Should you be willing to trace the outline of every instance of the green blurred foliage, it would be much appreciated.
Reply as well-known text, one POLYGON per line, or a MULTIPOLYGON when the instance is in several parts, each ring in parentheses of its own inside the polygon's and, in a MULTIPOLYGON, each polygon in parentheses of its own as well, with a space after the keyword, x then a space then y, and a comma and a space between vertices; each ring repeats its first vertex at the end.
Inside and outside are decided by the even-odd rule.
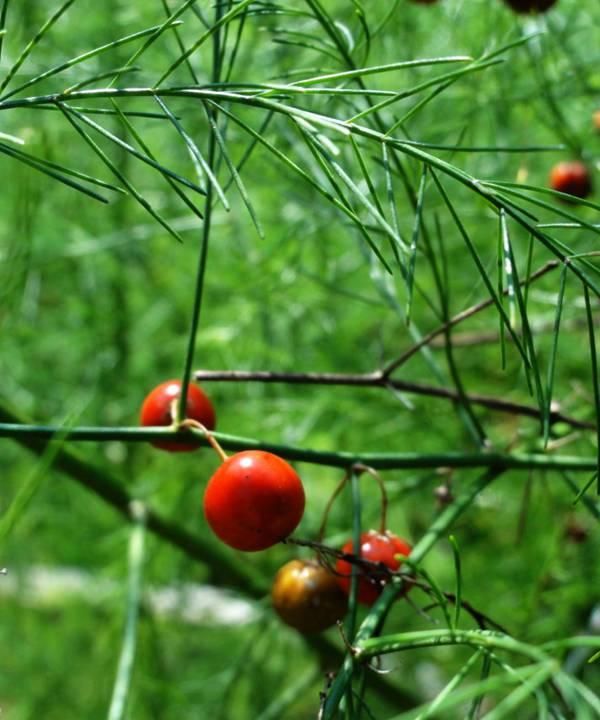
MULTIPOLYGON (((4 185, 0 205, 0 309, 2 401, 40 423, 135 426, 142 398, 156 383, 181 374, 190 321, 201 226, 157 173, 100 139, 113 161, 184 237, 180 246, 130 198, 105 191, 111 204, 101 205, 9 158, 0 157, 4 185)), ((411 347, 411 331, 372 277, 383 272, 347 219, 258 145, 241 172, 266 237, 259 238, 234 186, 227 193, 232 210, 215 209, 195 364, 199 368, 362 373, 372 371, 411 347)), ((478 177, 545 186, 552 163, 580 152, 596 173, 600 138, 590 126, 599 88, 600 7, 595 0, 560 0, 558 9, 541 18, 516 19, 499 0, 443 0, 431 8, 401 1, 373 41, 367 61, 357 49, 356 60, 370 65, 464 53, 475 57, 531 31, 543 33, 503 57, 503 63, 457 81, 409 120, 398 134, 420 142, 470 146, 568 145, 562 152, 433 152, 478 177)), ((0 558, 17 584, 2 597, 0 699, 3 718, 94 718, 106 715, 122 640, 128 532, 119 516, 57 471, 51 471, 2 549, 0 558), (60 593, 48 604, 38 602, 26 581, 30 568, 78 567, 121 588, 104 602, 92 603, 60 593)), ((536 643, 584 631, 600 588, 598 522, 579 505, 559 474, 509 472, 484 493, 453 530, 461 549, 464 598, 522 640, 536 643), (575 521, 588 532, 583 542, 574 542, 567 531, 575 521)), ((257 718, 279 693, 315 667, 316 674, 282 716, 287 720, 315 717, 323 681, 314 650, 276 620, 266 600, 256 603, 256 618, 240 626, 207 621, 193 626, 143 610, 129 712, 131 719, 257 718)), ((475 449, 451 402, 419 396, 410 397, 411 408, 383 389, 218 383, 209 386, 223 432, 323 450, 471 453, 475 449)), ((172 457, 142 443, 85 443, 79 451, 165 515, 210 541, 201 506, 202 490, 218 459, 207 450, 172 457)), ((17 84, 79 53, 163 20, 162 3, 77 1, 45 38, 12 82, 17 84)), ((337 59, 301 45, 282 43, 298 30, 320 37, 314 21, 265 14, 247 18, 231 82, 283 82, 294 75, 344 70, 337 59)), ((508 343, 506 369, 500 363, 496 313, 489 309, 455 330, 479 337, 479 343, 455 347, 455 356, 466 390, 531 403, 517 352, 508 343)), ((584 420, 595 417, 582 294, 572 277, 568 282, 554 393, 563 410, 584 420)), ((17 109, 3 112, 3 131, 23 138, 30 153, 112 182, 105 169, 57 110, 17 109)), ((416 541, 438 514, 433 490, 446 476, 439 471, 386 471, 390 499, 389 528, 416 541)), ((425 217, 440 223, 451 315, 488 297, 453 223, 430 182, 425 193, 425 217)), ((443 648, 394 656, 389 680, 425 700, 467 660, 462 650, 443 648)), ((497 220, 469 189, 448 181, 446 187, 492 276, 497 258, 497 220)), ((209 570, 150 538, 144 574, 147 588, 203 582, 209 570)), ((477 408, 477 414, 496 449, 539 450, 539 424, 533 420, 477 408)), ((23 0, 10 4, 2 65, 6 70, 55 4, 23 0)), ((193 180, 193 168, 179 136, 164 120, 132 119, 159 161, 193 180)), ((556 270, 530 289, 528 308, 544 370, 550 350, 558 280, 556 270)), ((338 470, 301 465, 309 502, 298 536, 315 538, 323 507, 341 475, 338 470)), ((441 321, 430 267, 419 254, 411 326, 427 333, 441 321)), ((0 510, 5 510, 37 459, 3 438, 0 510)), ((317 177, 324 177, 287 117, 275 116, 264 136, 317 177)), ((121 77, 120 86, 150 85, 180 52, 171 34, 145 54, 142 72, 121 77)), ((57 91, 127 61, 128 47, 49 79, 42 92, 57 91)), ((430 627, 430 619, 415 610, 429 602, 415 590, 410 602, 398 602, 385 628, 392 631, 430 627)), ((202 149, 210 133, 200 104, 175 98, 169 106, 202 149)), ((438 66, 370 76, 369 88, 403 90, 443 71, 438 66)), ((441 542, 424 564, 441 588, 453 591, 455 580, 450 544, 441 542)), ((341 545, 352 529, 350 493, 342 495, 329 520, 328 539, 341 545)), ((301 98, 302 107, 344 118, 355 114, 347 96, 301 98)), ((286 546, 244 558, 268 578, 297 551, 286 546)), ((356 40, 361 36, 354 3, 331 0, 326 8, 356 40)), ((560 452, 591 457, 596 451, 592 433, 567 430, 560 452)), ((438 385, 423 356, 415 356, 399 375, 402 379, 438 385)), ((579 253, 596 248, 597 238, 587 230, 563 230, 559 236, 579 253)), ((379 497, 365 475, 363 517, 367 526, 378 525, 379 497)), ((403 192, 397 188, 398 221, 403 237, 410 237, 415 217, 403 192)), ((248 137, 230 123, 225 141, 237 162, 248 148, 248 137)), ((528 237, 515 226, 511 234, 521 275, 525 275, 528 237)), ((192 58, 201 85, 210 82, 210 44, 192 58)), ((375 146, 360 145, 379 189, 385 181, 375 146)), ((186 46, 197 38, 202 26, 189 11, 180 30, 186 46)), ((385 18, 389 3, 364 4, 372 28, 385 18)), ((265 112, 243 107, 238 115, 258 130, 265 112)), ((122 109, 158 112, 151 99, 121 102, 122 109)), ((385 281, 402 308, 406 299, 399 274, 385 281)), ((93 116, 107 128, 133 142, 115 117, 93 116)), ((377 718, 395 712, 373 693, 368 703, 377 718)), ((394 105, 388 116, 392 121, 414 106, 413 97, 394 105)), ((416 190, 422 167, 408 159, 407 180, 416 190)), ((581 669, 589 687, 600 684, 598 666, 581 669)), ((534 246, 533 269, 550 259, 547 250, 534 246)), ((458 489, 474 472, 455 471, 450 482, 458 489)), ((350 147, 339 145, 340 160, 353 164, 350 147)), ((447 379, 443 349, 431 352, 447 379)), ((171 82, 190 84, 183 65, 171 82)), ((595 209, 575 211, 590 222, 598 220, 595 209)), ((212 3, 199 2, 202 15, 212 16, 212 3)), ((551 214, 533 209, 540 221, 551 214)), ((229 180, 222 163, 220 182, 229 180)))

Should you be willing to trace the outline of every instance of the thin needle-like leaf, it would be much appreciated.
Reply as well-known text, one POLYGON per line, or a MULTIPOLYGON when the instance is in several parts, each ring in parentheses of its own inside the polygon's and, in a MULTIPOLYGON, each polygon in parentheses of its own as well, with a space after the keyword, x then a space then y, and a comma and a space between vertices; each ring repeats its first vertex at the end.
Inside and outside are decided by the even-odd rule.
POLYGON ((163 100, 159 96, 155 96, 156 101, 182 138, 195 165, 199 175, 205 173, 224 207, 228 211, 230 208, 228 202, 218 180, 209 164, 204 158, 196 144, 191 137, 185 130, 163 100))
MULTIPOLYGON (((498 239, 497 258, 498 281, 497 279, 498 298, 501 304, 504 304, 504 277, 505 273, 503 245, 503 227, 501 222, 499 225, 498 239)), ((499 332, 499 338, 501 357, 501 367, 504 371, 506 367, 506 343, 504 322, 501 316, 498 316, 499 332)), ((509 312, 509 316, 512 324, 512 316, 509 312)))
POLYGON ((132 146, 116 135, 92 120, 84 114, 76 110, 70 106, 61 106, 64 110, 70 114, 74 115, 83 122, 117 145, 121 147, 128 152, 141 161, 152 167, 164 175, 166 175, 192 190, 202 195, 207 194, 204 189, 153 160, 153 159, 139 152, 132 146))
POLYGON ((261 144, 272 153, 290 169, 296 173, 318 192, 336 207, 346 214, 361 233, 375 254, 386 269, 391 274, 392 271, 387 262, 364 228, 362 222, 346 203, 333 195, 312 177, 288 156, 271 143, 262 135, 248 125, 238 117, 232 113, 223 106, 220 106, 220 111, 232 119, 236 124, 247 132, 257 142, 261 144))
POLYGON ((528 300, 531 283, 530 281, 532 272, 533 262, 534 240, 533 236, 530 233, 528 244, 527 262, 526 271, 526 283, 524 289, 523 296, 525 307, 529 306, 528 305, 528 300))
POLYGON ((410 323, 412 305, 414 280, 419 234, 421 230, 425 188, 427 170, 427 166, 423 165, 420 183, 417 198, 417 204, 409 254, 407 280, 407 295, 406 322, 410 323))
POLYGON ((561 671, 555 675, 554 682, 564 696, 570 696, 570 703, 576 710, 574 715, 577 719, 590 720, 600 717, 600 698, 587 686, 580 682, 578 678, 561 671), (587 706, 593 710, 593 714, 587 712, 587 706), (582 700, 585 705, 580 704, 582 700))
MULTIPOLYGON (((542 201, 523 192, 524 189, 534 191, 543 195, 547 195, 567 201, 572 202, 572 196, 545 188, 539 188, 532 186, 526 186, 517 184, 486 181, 482 181, 482 185, 501 190, 506 193, 524 200, 530 203, 576 222, 600 235, 600 227, 583 219, 560 206, 542 201)), ((582 199, 578 201, 580 205, 585 205, 596 210, 600 210, 600 205, 582 199)))
MULTIPOLYGON (((500 262, 503 276, 506 280, 507 294, 509 309, 509 317, 511 325, 515 328, 517 307, 515 289, 515 270, 513 266, 509 235, 508 230, 505 213, 501 210, 499 215, 500 223, 501 252, 500 257, 500 262)), ((498 292, 502 291, 501 284, 498 292)))
POLYGON ((44 482, 48 477, 49 471, 64 442, 64 438, 59 436, 54 442, 49 444, 40 459, 26 476, 7 508, 0 517, 0 546, 3 544, 33 500, 44 482))
MULTIPOLYGON (((325 43, 317 43, 311 37, 311 41, 305 41, 289 39, 285 39, 284 35, 280 35, 273 38, 273 43, 296 48, 311 50, 324 56, 330 58, 334 61, 338 59, 334 48, 330 47, 325 43)), ((289 37, 293 34, 288 31, 284 34, 289 37)), ((294 34, 296 36, 299 34, 294 34)))
MULTIPOLYGON (((388 152, 388 147, 384 144, 382 146, 382 161, 385 173, 385 178, 387 195, 393 229, 399 237, 400 235, 393 178, 390 170, 388 152)), ((392 248, 397 262, 401 267, 401 261, 399 255, 398 249, 395 244, 392 244, 392 248)), ((407 317, 407 324, 409 321, 407 317)))
POLYGON ((231 175, 250 216, 257 232, 260 238, 264 238, 265 236, 256 212, 252 204, 251 200, 242 180, 229 154, 225 141, 217 124, 210 110, 207 107, 207 113, 208 121, 212 131, 215 135, 215 139, 231 175))
POLYGON ((143 506, 134 506, 132 512, 137 515, 130 535, 128 551, 128 563, 129 569, 127 599, 127 610, 124 634, 115 682, 108 714, 108 720, 121 720, 125 717, 127 702, 130 693, 137 641, 137 626, 142 597, 142 587, 145 535, 145 519, 143 506))
POLYGON ((456 595, 455 603, 454 626, 455 628, 459 627, 460 614, 462 605, 462 577, 460 553, 458 543, 454 535, 450 535, 449 539, 452 549, 454 562, 456 582, 455 597, 456 595))
POLYGON ((23 150, 10 148, 13 152, 26 157, 32 161, 63 174, 71 176, 109 190, 123 194, 127 194, 125 190, 118 186, 87 174, 80 171, 74 170, 42 158, 36 157, 24 152, 23 150))
POLYGON ((469 56, 448 56, 450 57, 432 58, 425 58, 382 65, 371 66, 340 72, 324 74, 296 81, 292 85, 301 86, 319 84, 326 81, 343 81, 351 79, 361 78, 375 74, 380 74, 397 70, 426 66, 459 62, 471 62, 474 60, 469 56))
POLYGON ((450 604, 448 599, 438 584, 427 570, 421 566, 411 563, 410 558, 403 560, 403 565, 413 568, 415 573, 422 577, 429 587, 429 590, 437 602, 442 612, 446 626, 452 631, 456 629, 456 626, 453 622, 453 617, 448 609, 450 604))
POLYGON ((381 216, 386 216, 378 196, 377 191, 373 182, 372 176, 367 167, 362 153, 355 138, 351 135, 350 142, 353 150, 360 167, 363 179, 367 185, 372 200, 381 216))
MULTIPOLYGON (((110 108, 102 108, 69 104, 69 108, 73 111, 80 112, 86 116, 101 115, 113 116, 117 114, 115 110, 110 108)), ((143 111, 129 111, 123 111, 124 116, 152 119, 167 122, 167 118, 162 113, 143 111)), ((37 109, 52 112, 61 112, 57 106, 40 106, 37 109)))
POLYGON ((433 86, 446 83, 450 80, 460 78, 466 75, 485 70, 490 67, 500 64, 502 60, 492 60, 475 64, 465 68, 444 74, 432 79, 425 81, 406 90, 396 93, 393 97, 385 99, 351 117, 349 122, 353 123, 365 117, 374 113, 378 113, 382 110, 391 105, 421 92, 433 86))
POLYGON ((592 476, 582 487, 577 493, 573 501, 573 505, 576 505, 585 495, 587 491, 597 479, 600 479, 600 474, 596 471, 592 476))
MULTIPOLYGON (((479 693, 473 698, 466 720, 477 720, 479 713, 485 694, 484 692, 479 693)), ((492 665, 490 653, 486 652, 483 658, 482 666, 480 676, 480 683, 482 684, 488 682, 490 675, 492 665)))
POLYGON ((596 473, 598 478, 597 493, 600 494, 600 390, 596 344, 595 335, 594 320, 588 286, 584 285, 584 293, 588 326, 593 392, 593 396, 595 408, 597 435, 597 447, 598 469, 596 473))
MULTIPOLYGON (((373 199, 373 202, 380 216, 385 219, 385 214, 377 193, 377 191, 372 181, 371 175, 368 170, 360 149, 353 136, 351 136, 350 140, 361 169, 364 181, 366 182, 370 195, 373 199)), ((397 263, 402 270, 403 267, 396 242, 390 241, 390 245, 394 254, 397 263)), ((395 208, 392 203, 392 217, 393 229, 397 236, 400 237, 395 208)), ((384 150, 385 153, 385 145, 384 150)))
POLYGON ((529 367, 532 369, 536 396, 542 419, 547 407, 545 400, 540 368, 537 357, 533 335, 529 321, 527 310, 523 299, 523 295, 516 263, 504 212, 505 211, 501 211, 501 221, 503 224, 503 239, 505 251, 505 257, 510 261, 511 271, 514 278, 513 286, 520 317, 523 336, 529 359, 529 367))
MULTIPOLYGON (((236 167, 237 171, 240 172, 251 156, 259 141, 254 136, 246 148, 236 167)), ((269 125, 274 115, 272 112, 268 112, 262 122, 257 134, 260 137, 264 136, 269 125)), ((227 191, 234 181, 231 177, 223 188, 225 193, 227 191)), ((215 105, 222 113, 223 111, 223 107, 215 105)))
POLYGON ((93 150, 107 167, 110 169, 142 207, 171 235, 179 242, 183 242, 180 235, 169 224, 136 189, 109 158, 106 154, 76 122, 68 108, 62 104, 58 105, 62 110, 66 118, 72 126, 82 138, 93 150))
MULTIPOLYGON (((199 79, 189 59, 186 64, 191 77, 195 85, 199 85, 199 79)), ((179 49, 181 53, 185 52, 185 47, 181 35, 177 29, 175 29, 175 36, 179 49)), ((171 14, 171 11, 168 5, 167 0, 162 0, 162 4, 166 14, 167 18, 169 18, 171 14)))
POLYGON ((39 43, 43 37, 76 0, 66 0, 44 24, 32 39, 25 47, 20 55, 10 69, 9 69, 0 85, 0 93, 4 90, 35 47, 39 43))
POLYGON ((25 141, 19 137, 9 134, 0 131, 0 140, 10 142, 15 144, 21 146, 25 145, 25 141))
POLYGON ((596 474, 594 474, 590 480, 580 489, 569 473, 564 470, 561 475, 569 489, 574 493, 575 497, 572 504, 575 505, 581 500, 588 511, 596 521, 600 520, 600 506, 597 501, 594 500, 586 495, 587 491, 596 479, 596 474))
POLYGON ((2 56, 4 38, 6 31, 6 21, 9 4, 10 0, 4 0, 0 14, 0 60, 2 56))
POLYGON ((417 715, 413 720, 428 720, 436 715, 444 701, 448 698, 463 681, 467 676, 479 660, 484 651, 482 649, 478 649, 444 687, 435 697, 431 702, 428 707, 417 715))
POLYGON ((526 352, 510 323, 510 321, 493 287, 492 283, 478 254, 454 206, 442 185, 432 170, 432 175, 437 187, 470 253, 473 259, 490 296, 493 300, 496 307, 523 360, 526 367, 529 366, 529 360, 526 352))
POLYGON ((502 720, 507 717, 514 714, 515 710, 521 706, 535 694, 536 690, 542 686, 555 673, 554 661, 549 661, 542 665, 540 669, 532 676, 523 680, 522 684, 506 697, 490 712, 485 715, 485 720, 502 720))
MULTIPOLYGON (((386 134, 391 136, 398 128, 403 127, 406 122, 415 114, 417 113, 433 100, 436 97, 442 93, 455 82, 459 79, 455 78, 435 87, 429 94, 414 104, 412 108, 403 115, 387 130, 386 134)), ((410 144, 420 145, 425 146, 425 143, 419 143, 412 141, 410 144)), ((430 148, 433 149, 440 149, 439 147, 437 148, 430 148)))
POLYGON ((548 361, 548 372, 546 396, 547 402, 546 411, 543 418, 543 431, 544 447, 547 447, 550 431, 550 419, 552 407, 552 402, 554 378, 561 319, 564 302, 567 274, 567 267, 565 263, 561 269, 558 294, 556 304, 556 311, 553 329, 552 344, 548 361))
MULTIPOLYGON (((2 96, 1 100, 5 100, 26 89, 48 78, 58 74, 78 64, 128 43, 155 33, 159 26, 153 26, 153 27, 134 33, 88 51, 51 68, 36 76, 2 96)), ((121 73, 133 69, 130 63, 119 71, 121 73)), ((174 22, 167 27, 174 27, 180 24, 180 22, 174 22)))
POLYGON ((343 207, 345 207, 349 215, 353 219, 363 238, 390 275, 392 274, 392 270, 379 249, 373 240, 364 224, 357 215, 338 184, 330 165, 326 160, 322 147, 315 142, 313 133, 309 132, 303 124, 298 123, 297 126, 313 156, 322 169, 338 196, 343 207))
POLYGON ((31 167, 60 182, 94 199, 103 203, 108 203, 107 199, 90 189, 54 170, 39 161, 35 158, 6 145, 0 143, 0 152, 31 167))
MULTIPOLYGON (((125 67, 129 67, 134 64, 141 55, 155 42, 160 38, 165 31, 172 27, 174 23, 189 7, 194 5, 197 0, 186 0, 155 30, 141 47, 130 57, 125 66, 125 67)), ((112 82, 111 87, 118 79, 117 75, 112 82)))
MULTIPOLYGON (((151 159, 156 160, 150 149, 146 144, 141 136, 130 121, 113 100, 115 109, 125 126, 135 139, 146 155, 151 159)), ((203 219, 203 214, 189 198, 174 180, 168 175, 164 175, 164 178, 168 183, 171 188, 187 206, 199 219, 203 219)))
POLYGON ((69 87, 65 91, 65 93, 76 91, 93 84, 113 77, 117 74, 121 76, 125 74, 139 72, 140 68, 134 67, 119 67, 89 77, 81 80, 75 84, 69 87))
MULTIPOLYGON (((156 83, 155 87, 159 88, 169 76, 184 62, 214 33, 219 31, 222 26, 230 22, 244 11, 254 0, 240 0, 240 2, 232 8, 215 22, 209 28, 186 52, 182 53, 179 57, 163 74, 156 83)), ((190 5, 189 1, 184 5, 190 5)))
MULTIPOLYGON (((405 254, 408 252, 408 248, 402 239, 379 212, 377 208, 362 191, 342 166, 333 156, 325 145, 315 133, 306 132, 311 138, 315 145, 327 164, 357 199, 368 211, 388 237, 390 241, 394 243, 397 250, 405 254)), ((406 273, 406 267, 398 253, 397 258, 399 266, 404 276, 406 273)))

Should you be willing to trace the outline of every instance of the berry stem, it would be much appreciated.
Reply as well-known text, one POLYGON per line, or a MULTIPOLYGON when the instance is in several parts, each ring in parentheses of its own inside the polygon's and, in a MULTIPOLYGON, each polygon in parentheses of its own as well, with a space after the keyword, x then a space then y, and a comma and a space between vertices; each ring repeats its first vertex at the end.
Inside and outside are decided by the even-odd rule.
POLYGON ((220 458, 221 462, 225 462, 229 457, 213 435, 203 424, 193 419, 187 418, 178 424, 177 427, 182 429, 187 428, 200 429, 208 442, 220 458))
POLYGON ((380 474, 374 469, 368 466, 360 466, 360 472, 365 472, 372 476, 377 481, 381 495, 381 506, 380 529, 381 535, 385 534, 387 527, 387 517, 388 499, 384 484, 380 474))
POLYGON ((344 475, 334 490, 326 505, 323 515, 323 518, 319 529, 318 538, 318 542, 322 544, 324 539, 325 532, 329 514, 334 502, 340 493, 350 476, 350 470, 346 470, 344 475))
POLYGON ((326 505, 323 516, 318 535, 318 542, 322 544, 324 537, 328 518, 332 505, 345 485, 353 474, 358 477, 365 472, 374 477, 378 484, 381 495, 381 508, 380 533, 385 534, 387 523, 387 514, 388 500, 387 495, 383 481, 379 473, 374 468, 358 463, 354 463, 346 472, 334 490, 326 505))

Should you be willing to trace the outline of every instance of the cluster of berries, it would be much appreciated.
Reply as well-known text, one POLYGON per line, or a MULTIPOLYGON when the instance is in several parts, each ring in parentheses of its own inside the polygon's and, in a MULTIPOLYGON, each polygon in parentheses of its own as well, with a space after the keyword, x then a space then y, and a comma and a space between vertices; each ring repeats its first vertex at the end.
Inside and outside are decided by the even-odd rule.
MULTIPOLYGON (((223 461, 206 486, 204 497, 204 512, 208 524, 221 541, 235 549, 250 552, 264 550, 289 537, 301 520, 305 505, 305 492, 299 476, 287 462, 275 454, 260 450, 246 450, 227 457, 217 446, 223 461)), ((380 594, 391 572, 398 571, 402 565, 399 557, 408 557, 412 549, 408 543, 388 531, 371 531, 361 534, 361 545, 357 554, 350 540, 342 548, 334 568, 314 560, 291 560, 278 571, 272 589, 272 600, 275 610, 286 623, 303 633, 319 632, 333 625, 346 614, 353 572, 359 574, 357 600, 366 605, 372 605, 380 594)), ((170 380, 158 386, 148 394, 141 408, 140 422, 143 427, 173 427, 176 422, 176 409, 182 385, 178 380, 170 380)), ((216 427, 216 415, 211 401, 200 387, 190 382, 187 389, 186 418, 181 427, 197 427, 205 432, 207 438, 215 442, 210 433, 216 427)), ((157 440, 152 443, 155 447, 171 452, 191 451, 197 449, 198 443, 157 440)))

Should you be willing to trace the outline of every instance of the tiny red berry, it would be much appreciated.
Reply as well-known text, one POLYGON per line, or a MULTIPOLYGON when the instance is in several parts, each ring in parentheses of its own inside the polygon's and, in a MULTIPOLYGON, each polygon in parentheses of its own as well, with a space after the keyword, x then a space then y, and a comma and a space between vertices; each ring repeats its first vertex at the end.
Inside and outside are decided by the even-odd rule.
MULTIPOLYGON (((400 555, 408 557, 412 549, 411 545, 406 541, 387 531, 383 534, 373 530, 361 534, 361 544, 359 557, 372 563, 382 563, 389 571, 397 571, 403 563, 395 556, 400 555)), ((350 592, 352 572, 359 574, 358 601, 368 606, 372 605, 380 595, 389 576, 385 569, 378 571, 376 567, 368 568, 339 559, 336 564, 337 582, 348 595, 350 592)), ((342 548, 342 552, 348 554, 355 554, 352 541, 348 541, 342 548)))
POLYGON ((539 13, 544 12, 551 8, 555 4, 557 0, 504 0, 515 12, 524 14, 527 13, 539 13))
POLYGON ((285 460, 269 452, 250 450, 238 453, 225 460, 208 482, 204 497, 204 512, 210 527, 223 542, 238 550, 255 551, 266 549, 288 537, 298 525, 302 517, 305 504, 305 496, 302 482, 294 470, 285 460))
POLYGON ((313 560, 292 560, 280 568, 275 577, 271 593, 273 607, 284 622, 304 634, 318 633, 327 629, 343 618, 347 611, 348 598, 338 585, 336 576, 330 570, 313 560))
MULTIPOLYGON (((181 382, 177 380, 169 380, 159 385, 148 394, 143 403, 140 413, 140 424, 145 427, 171 426, 175 419, 172 412, 173 401, 179 398, 181 390, 181 382)), ((200 387, 190 382, 187 392, 186 417, 197 421, 209 430, 213 430, 216 425, 215 411, 210 400, 200 387)), ((185 444, 162 440, 152 441, 154 447, 172 452, 184 452, 198 449, 198 444, 185 444)))
POLYGON ((549 182, 552 189, 579 198, 585 198, 592 192, 592 184, 590 174, 585 164, 579 161, 566 161, 561 162, 554 166, 550 174, 549 182))

